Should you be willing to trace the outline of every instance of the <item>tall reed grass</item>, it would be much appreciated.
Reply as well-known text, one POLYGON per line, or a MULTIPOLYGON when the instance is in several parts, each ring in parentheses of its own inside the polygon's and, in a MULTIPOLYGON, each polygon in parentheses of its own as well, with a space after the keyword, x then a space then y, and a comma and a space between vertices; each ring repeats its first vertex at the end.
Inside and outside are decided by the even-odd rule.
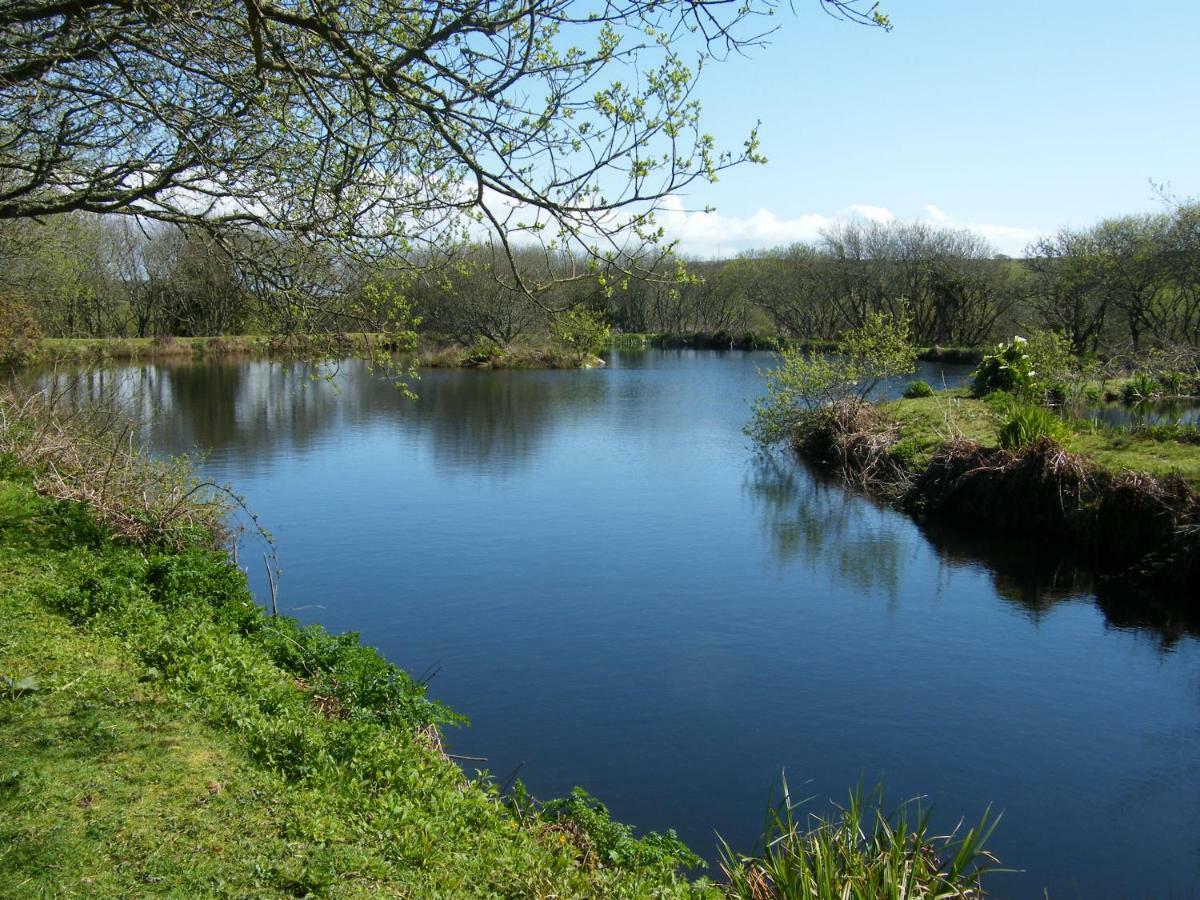
POLYGON ((903 803, 892 813, 885 813, 882 787, 865 794, 861 788, 851 792, 847 805, 831 817, 798 812, 804 801, 794 803, 785 777, 781 802, 769 811, 760 854, 751 856, 737 854, 722 840, 720 865, 728 880, 728 896, 748 900, 912 900, 986 897, 981 883, 988 873, 999 871, 986 845, 1001 817, 986 811, 976 825, 964 829, 963 822, 948 834, 933 834, 929 812, 917 799, 903 803))

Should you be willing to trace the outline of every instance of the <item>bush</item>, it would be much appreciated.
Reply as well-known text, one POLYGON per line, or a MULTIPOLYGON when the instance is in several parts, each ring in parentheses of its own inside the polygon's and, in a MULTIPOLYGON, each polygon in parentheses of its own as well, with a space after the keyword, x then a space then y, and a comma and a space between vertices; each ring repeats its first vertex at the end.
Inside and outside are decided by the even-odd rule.
POLYGON ((1121 387, 1121 400, 1128 405, 1158 398, 1162 393, 1162 387, 1158 378, 1146 372, 1138 372, 1121 387))
POLYGON ((540 811, 540 817, 575 845, 585 865, 592 867, 616 867, 629 870, 642 870, 659 879, 668 878, 680 867, 693 868, 703 865, 703 861, 681 842, 673 829, 663 833, 651 832, 639 838, 635 836, 632 827, 612 820, 606 806, 577 786, 568 797, 546 801, 540 811))
POLYGON ((503 355, 503 348, 493 341, 485 338, 464 351, 460 359, 460 364, 466 367, 485 367, 503 355))
POLYGON ((610 328, 601 315, 582 307, 577 307, 558 316, 552 326, 552 334, 556 342, 571 353, 579 363, 584 362, 588 356, 595 355, 607 345, 611 336, 610 328))
POLYGON ((1030 338, 1017 336, 1008 342, 1001 342, 990 352, 985 354, 980 364, 973 374, 973 392, 980 397, 996 391, 1003 391, 1040 403, 1050 399, 1055 402, 1064 402, 1069 392, 1067 383, 1077 374, 1077 367, 1071 355, 1068 341, 1060 333, 1038 329, 1031 332, 1030 338))
POLYGON ((1060 444, 1066 440, 1070 432, 1067 426, 1055 413, 1044 408, 1026 403, 1013 402, 999 412, 997 431, 1000 448, 1011 450, 1024 449, 1046 438, 1060 444))
POLYGON ((763 373, 767 393, 755 402, 753 419, 746 427, 745 432, 759 445, 768 445, 786 439, 808 414, 820 409, 852 401, 863 401, 881 381, 910 374, 915 370, 917 353, 909 338, 908 319, 875 312, 868 316, 860 327, 843 332, 832 355, 814 351, 809 352, 796 345, 780 352, 781 366, 763 373))
POLYGON ((1031 358, 1026 349, 1027 339, 1017 336, 1010 342, 1001 342, 990 352, 985 354, 980 364, 973 374, 973 391, 976 396, 982 397, 997 391, 1009 393, 1025 393, 1031 388, 1035 371, 1031 358))
POLYGON ((920 378, 909 383, 904 392, 903 397, 909 399, 915 399, 928 397, 932 396, 934 392, 931 386, 925 381, 920 378))
POLYGON ((20 367, 29 364, 35 358, 42 333, 27 307, 23 304, 4 295, 0 295, 0 368, 20 367))

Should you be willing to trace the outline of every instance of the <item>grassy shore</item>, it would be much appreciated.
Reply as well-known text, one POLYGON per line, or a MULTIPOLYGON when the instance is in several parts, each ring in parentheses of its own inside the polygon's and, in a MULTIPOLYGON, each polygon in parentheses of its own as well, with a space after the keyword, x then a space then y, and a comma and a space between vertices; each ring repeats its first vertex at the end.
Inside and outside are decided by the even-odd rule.
MULTIPOLYGON (((336 356, 372 356, 380 352, 399 352, 399 348, 385 335, 366 333, 345 333, 336 335, 292 335, 284 336, 248 335, 184 338, 46 338, 41 340, 33 357, 33 362, 47 364, 64 362, 91 363, 99 361, 162 361, 235 357, 296 359, 336 356)), ((591 354, 581 356, 554 346, 548 341, 517 342, 509 346, 464 347, 424 337, 418 344, 414 353, 418 366, 437 368, 533 369, 538 368, 571 369, 602 366, 604 361, 591 354)))
POLYGON ((0 398, 0 896, 221 896, 586 897, 873 898, 881 895, 981 897, 980 881, 993 862, 982 847, 991 824, 938 838, 902 812, 889 819, 877 793, 856 817, 801 826, 787 795, 757 855, 723 852, 724 883, 685 875, 701 863, 672 833, 638 835, 583 791, 539 804, 517 784, 504 795, 488 776, 467 776, 442 749, 441 730, 462 719, 426 696, 425 687, 349 634, 337 636, 260 610, 225 549, 225 506, 178 461, 146 459, 127 441, 128 429, 103 410, 63 413, 43 394, 22 396, 5 387, 0 398))
MULTIPOLYGON (((116 361, 157 361, 238 356, 262 358, 304 359, 319 355, 365 356, 397 349, 381 334, 347 333, 334 336, 306 336, 232 335, 211 337, 163 338, 43 338, 32 358, 37 363, 116 361)), ((434 368, 525 369, 565 369, 592 368, 604 365, 602 358, 590 353, 582 357, 543 339, 521 340, 507 346, 485 345, 467 347, 422 336, 415 351, 417 366, 434 368)), ((830 351, 836 345, 830 341, 780 339, 775 336, 752 333, 733 335, 722 333, 625 333, 613 333, 609 346, 615 349, 680 348, 723 350, 775 350, 785 346, 797 346, 807 350, 830 351)), ((921 347, 918 358, 930 362, 971 363, 979 361, 981 351, 971 348, 921 347)))
MULTIPOLYGON (((654 332, 650 333, 624 332, 612 334, 612 346, 618 349, 640 349, 650 347, 672 349, 684 348, 722 350, 779 350, 789 346, 808 351, 836 352, 838 345, 834 340, 796 339, 752 332, 739 334, 699 332, 683 333, 654 332)), ((982 351, 976 348, 935 346, 918 348, 917 357, 923 361, 968 364, 977 363, 982 356, 982 351)))
POLYGON ((636 839, 585 799, 590 818, 504 804, 489 780, 469 779, 441 751, 437 728, 457 718, 424 695, 424 687, 348 637, 263 615, 248 594, 243 574, 219 551, 199 546, 167 551, 121 543, 106 535, 79 505, 38 496, 29 478, 6 463, 0 498, 0 822, 0 894, 31 897, 75 893, 115 897, 167 892, 178 895, 501 896, 700 896, 709 888, 676 875, 676 867, 695 860, 669 835, 636 839))
MULTIPOLYGON (((1200 441, 1181 440, 1179 431, 1152 428, 1138 429, 1106 428, 1081 422, 1069 423, 1063 442, 1065 449, 1080 456, 1113 475, 1130 472, 1143 473, 1159 477, 1179 476, 1194 489, 1200 489, 1200 441)), ((954 439, 965 439, 990 448, 999 447, 998 416, 994 407, 984 400, 972 397, 966 388, 936 393, 929 397, 894 400, 880 407, 897 428, 897 440, 902 454, 910 453, 913 467, 924 467, 933 455, 954 439)))
POLYGON ((923 517, 942 518, 976 533, 1050 541, 1064 553, 1091 562, 1106 575, 1109 587, 1136 592, 1159 608, 1200 612, 1200 446, 1195 428, 1104 428, 1081 422, 1059 421, 1051 412, 1034 410, 1051 424, 1054 436, 1036 435, 1015 446, 1004 438, 1006 396, 984 401, 960 390, 875 405, 850 403, 823 408, 807 416, 793 432, 793 446, 803 457, 838 470, 846 479, 923 517))

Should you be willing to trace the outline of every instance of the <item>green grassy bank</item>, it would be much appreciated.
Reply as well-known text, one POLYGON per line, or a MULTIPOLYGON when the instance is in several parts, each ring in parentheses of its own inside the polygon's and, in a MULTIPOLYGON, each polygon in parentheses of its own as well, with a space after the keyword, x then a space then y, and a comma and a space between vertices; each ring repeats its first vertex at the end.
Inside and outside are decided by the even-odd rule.
POLYGON ((1193 427, 1108 428, 1058 418, 1050 411, 1021 404, 1001 393, 981 400, 962 389, 874 405, 847 403, 821 409, 807 417, 793 433, 793 446, 803 457, 839 470, 847 479, 922 516, 941 517, 980 533, 1051 540, 1065 553, 1084 558, 1124 585, 1153 595, 1156 603, 1197 611, 1200 594, 1200 436, 1193 427))
MULTIPOLYGON (((837 352, 838 342, 833 340, 787 338, 776 335, 752 332, 738 334, 701 332, 687 333, 654 332, 650 333, 621 332, 612 334, 612 346, 618 349, 638 349, 650 347, 673 349, 685 348, 723 350, 778 350, 788 347, 798 348, 806 351, 837 352)), ((917 349, 917 357, 923 361, 968 364, 978 363, 983 353, 977 348, 932 346, 917 349)))
POLYGON ((49 396, 0 387, 0 897, 264 896, 781 898, 976 897, 992 861, 983 848, 994 821, 938 837, 910 804, 884 811, 882 794, 855 793, 841 818, 815 820, 800 816, 788 798, 773 813, 756 855, 723 848, 720 882, 689 876, 702 862, 670 833, 637 835, 581 789, 564 798, 538 803, 517 782, 505 793, 486 775, 468 777, 442 749, 441 730, 462 720, 426 695, 425 687, 349 634, 337 635, 262 612, 226 551, 228 504, 181 461, 147 459, 128 441, 129 427, 107 410, 60 410, 49 396))
POLYGON ((504 804, 490 781, 468 779, 440 750, 437 727, 456 719, 417 684, 356 640, 263 615, 248 594, 243 574, 219 551, 197 546, 171 552, 122 544, 105 535, 81 505, 37 496, 27 478, 7 464, 0 485, 0 827, 0 895, 18 897, 57 895, 133 896, 146 894, 268 896, 334 893, 347 896, 699 896, 709 889, 675 875, 676 866, 694 859, 668 835, 636 839, 585 798, 541 809, 504 804))
MULTIPOLYGON (((372 357, 380 353, 399 353, 404 351, 387 335, 366 333, 345 333, 336 335, 237 335, 185 338, 44 338, 39 341, 29 361, 42 364, 112 361, 148 362, 233 357, 311 359, 345 356, 372 357)), ((591 353, 582 355, 555 346, 549 341, 517 342, 509 346, 487 345, 463 347, 431 338, 421 338, 412 354, 419 367, 450 368, 530 369, 541 368, 572 369, 602 365, 603 361, 591 353)))
MULTIPOLYGON (((1194 489, 1200 489, 1200 435, 1193 439, 1186 431, 1168 428, 1108 428, 1068 420, 1059 440, 1066 450, 1079 455, 1114 476, 1132 472, 1147 474, 1162 478, 1178 476, 1194 489)), ((917 467, 926 464, 933 454, 954 440, 965 439, 987 447, 999 447, 1001 418, 995 404, 972 396, 966 388, 936 393, 928 397, 898 399, 882 405, 881 409, 896 427, 898 452, 903 455, 911 453, 911 463, 917 467)))

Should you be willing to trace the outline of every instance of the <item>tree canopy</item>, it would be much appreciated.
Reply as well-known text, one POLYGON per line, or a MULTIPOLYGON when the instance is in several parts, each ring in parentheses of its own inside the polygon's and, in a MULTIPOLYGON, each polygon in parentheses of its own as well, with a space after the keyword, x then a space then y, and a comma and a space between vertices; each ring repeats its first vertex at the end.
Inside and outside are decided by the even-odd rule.
MULTIPOLYGON (((738 151, 721 150, 701 127, 694 89, 704 64, 757 43, 771 30, 772 0, 191 0, 8 0, 0 17, 0 220, 77 211, 126 215, 203 227, 219 239, 247 230, 289 244, 335 247, 337 253, 427 261, 481 227, 488 227, 506 250, 515 232, 535 235, 550 244, 575 244, 596 255, 621 254, 632 236, 647 238, 655 200, 759 154, 753 133, 738 151)), ((861 0, 819 0, 826 13, 887 28, 887 18, 861 0)))

